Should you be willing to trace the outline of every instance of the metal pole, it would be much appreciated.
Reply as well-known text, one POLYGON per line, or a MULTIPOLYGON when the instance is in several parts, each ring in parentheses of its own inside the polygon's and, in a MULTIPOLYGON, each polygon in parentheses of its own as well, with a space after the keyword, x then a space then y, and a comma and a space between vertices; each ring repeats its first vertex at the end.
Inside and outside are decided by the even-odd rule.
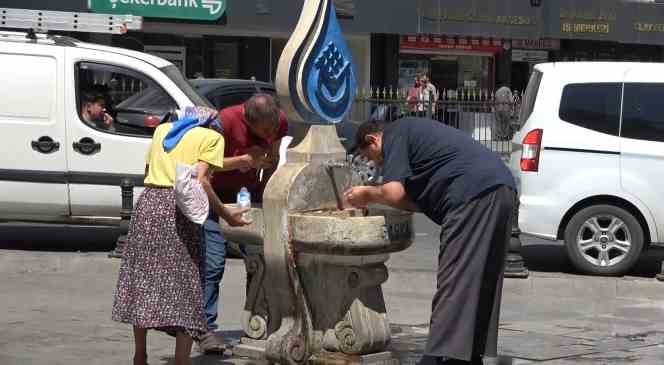
POLYGON ((505 270, 504 277, 511 278, 526 278, 529 276, 529 272, 520 253, 522 245, 520 238, 520 231, 518 227, 518 219, 519 201, 518 194, 515 194, 511 240, 510 240, 508 252, 506 258, 505 270))
POLYGON ((661 272, 655 276, 658 281, 664 281, 664 261, 662 261, 661 266, 661 272))
POLYGON ((122 258, 127 242, 127 235, 129 226, 129 222, 133 211, 133 196, 134 182, 128 178, 124 178, 121 182, 121 189, 122 207, 120 213, 121 218, 120 227, 120 235, 117 240, 115 249, 109 253, 109 257, 116 258, 122 258))

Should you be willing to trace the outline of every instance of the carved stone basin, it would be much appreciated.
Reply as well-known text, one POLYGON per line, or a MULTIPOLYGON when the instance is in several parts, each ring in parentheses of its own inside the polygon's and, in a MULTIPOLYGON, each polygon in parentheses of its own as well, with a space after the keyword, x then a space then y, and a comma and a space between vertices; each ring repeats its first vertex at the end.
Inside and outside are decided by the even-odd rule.
POLYGON ((366 255, 390 253, 400 251, 409 247, 412 242, 412 214, 395 210, 383 208, 372 208, 367 212, 355 209, 337 210, 321 210, 295 213, 289 214, 289 218, 292 237, 292 244, 296 252, 338 255, 366 255))
MULTIPOLYGON (((289 222, 291 229, 292 244, 296 252, 338 255, 366 255, 390 253, 400 251, 409 247, 412 242, 412 214, 405 212, 382 207, 380 208, 371 208, 367 211, 356 209, 334 210, 330 209, 298 212, 289 214, 289 222)), ((221 220, 222 231, 228 241, 250 245, 262 245, 264 234, 263 208, 257 207, 251 209, 247 214, 247 218, 253 222, 249 225, 241 227, 231 227, 221 220)))

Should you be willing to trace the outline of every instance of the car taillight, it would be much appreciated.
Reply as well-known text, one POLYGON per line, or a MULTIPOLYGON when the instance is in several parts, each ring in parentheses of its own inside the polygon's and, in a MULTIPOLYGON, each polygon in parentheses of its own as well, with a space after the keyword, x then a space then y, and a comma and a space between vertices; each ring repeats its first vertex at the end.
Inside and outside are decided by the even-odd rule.
POLYGON ((541 129, 535 129, 526 134, 523 140, 522 153, 520 162, 521 170, 523 171, 538 172, 539 160, 543 130, 541 129))

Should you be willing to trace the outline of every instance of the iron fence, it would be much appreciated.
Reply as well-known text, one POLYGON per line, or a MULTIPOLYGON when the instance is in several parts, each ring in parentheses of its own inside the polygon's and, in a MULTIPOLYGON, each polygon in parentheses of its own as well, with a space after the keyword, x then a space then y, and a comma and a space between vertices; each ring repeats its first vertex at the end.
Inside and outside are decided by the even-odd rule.
POLYGON ((504 98, 496 98, 496 93, 488 90, 469 89, 453 90, 443 90, 436 96, 432 96, 430 101, 408 97, 408 90, 398 89, 375 89, 360 90, 351 111, 351 119, 361 121, 372 120, 394 120, 406 116, 417 116, 430 118, 466 132, 478 141, 490 149, 502 155, 508 155, 511 151, 511 139, 518 126, 518 117, 521 99, 518 92, 513 92, 506 102, 504 98))

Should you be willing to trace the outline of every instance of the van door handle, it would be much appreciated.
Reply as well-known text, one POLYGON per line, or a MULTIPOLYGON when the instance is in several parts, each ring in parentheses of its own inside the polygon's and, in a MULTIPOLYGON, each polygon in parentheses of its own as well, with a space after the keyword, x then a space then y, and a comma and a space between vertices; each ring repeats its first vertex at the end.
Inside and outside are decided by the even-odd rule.
POLYGON ((78 141, 80 142, 74 142, 73 145, 74 150, 82 154, 87 155, 93 155, 101 150, 101 143, 96 143, 93 139, 88 137, 83 138, 78 141))
POLYGON ((40 153, 49 154, 59 150, 60 145, 59 142, 55 142, 51 137, 46 136, 42 136, 37 140, 31 142, 32 149, 40 153))

